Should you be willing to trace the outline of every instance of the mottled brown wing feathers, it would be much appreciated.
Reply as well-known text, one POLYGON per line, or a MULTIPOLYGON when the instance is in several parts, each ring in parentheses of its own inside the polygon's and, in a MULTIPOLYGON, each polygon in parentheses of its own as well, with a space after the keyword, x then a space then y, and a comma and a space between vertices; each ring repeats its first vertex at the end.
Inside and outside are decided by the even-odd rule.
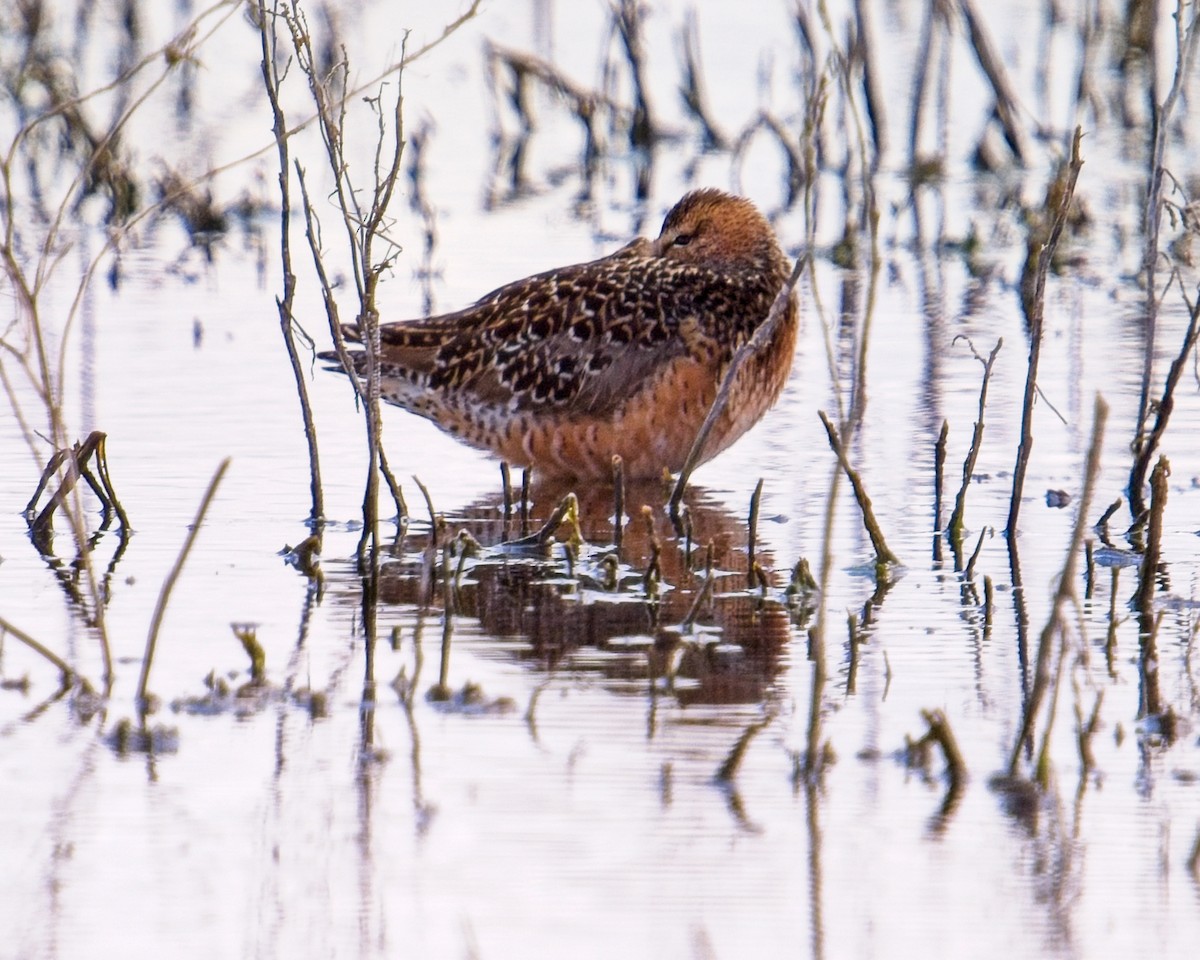
POLYGON ((608 258, 542 273, 501 287, 462 311, 424 319, 381 325, 382 375, 409 381, 426 390, 469 394, 475 402, 507 406, 510 410, 568 408, 580 414, 603 415, 615 408, 673 359, 686 355, 719 361, 744 341, 766 312, 773 292, 756 295, 753 281, 716 273, 703 267, 640 255, 644 248, 635 242, 608 258))
POLYGON ((382 327, 386 374, 392 366, 428 375, 428 388, 450 392, 464 390, 483 403, 508 405, 511 409, 570 407, 580 413, 601 414, 614 408, 667 362, 693 348, 679 332, 695 314, 723 281, 709 272, 627 253, 616 262, 614 257, 536 275, 498 289, 464 311, 426 320, 382 327))

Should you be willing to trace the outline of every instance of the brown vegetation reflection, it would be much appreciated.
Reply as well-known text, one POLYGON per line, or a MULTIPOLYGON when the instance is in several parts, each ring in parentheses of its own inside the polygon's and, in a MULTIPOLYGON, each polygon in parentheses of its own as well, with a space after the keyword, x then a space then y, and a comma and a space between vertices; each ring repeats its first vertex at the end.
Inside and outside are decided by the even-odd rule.
POLYGON ((434 535, 411 533, 400 556, 382 565, 378 598, 385 612, 388 605, 410 605, 425 614, 472 618, 487 638, 528 641, 503 648, 539 670, 583 672, 603 676, 617 690, 645 690, 648 683, 673 694, 680 703, 761 703, 785 667, 784 653, 791 634, 792 611, 770 572, 772 557, 758 549, 751 560, 747 523, 694 493, 688 497, 688 534, 674 538, 662 514, 668 489, 643 484, 624 491, 627 506, 618 547, 613 494, 609 489, 586 492, 577 500, 579 529, 584 541, 576 553, 569 542, 532 543, 527 531, 536 530, 572 491, 557 485, 535 486, 528 511, 513 503, 506 512, 501 495, 477 501, 451 523, 437 515, 434 535))

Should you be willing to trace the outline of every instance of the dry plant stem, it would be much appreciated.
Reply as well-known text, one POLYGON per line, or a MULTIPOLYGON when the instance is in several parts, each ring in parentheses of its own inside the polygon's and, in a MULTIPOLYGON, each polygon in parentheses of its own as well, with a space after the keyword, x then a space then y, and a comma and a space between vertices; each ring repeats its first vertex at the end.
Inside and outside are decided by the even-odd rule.
POLYGON ((929 54, 934 49, 935 31, 940 31, 943 42, 946 35, 948 5, 938 0, 928 0, 919 49, 925 51, 927 55, 919 58, 910 106, 909 149, 909 167, 911 172, 916 172, 920 164, 918 153, 920 132, 923 126, 924 113, 926 98, 925 94, 934 60, 929 54))
POLYGON ((1193 11, 1190 22, 1184 29, 1184 1, 1179 0, 1176 7, 1176 63, 1172 84, 1161 105, 1151 97, 1153 148, 1149 159, 1148 186, 1143 224, 1145 241, 1141 268, 1146 299, 1143 336, 1145 347, 1137 424, 1133 445, 1136 474, 1141 464, 1140 476, 1131 475, 1129 497, 1132 516, 1138 516, 1144 507, 1142 488, 1153 452, 1151 442, 1157 443, 1157 437, 1146 438, 1144 431, 1151 412, 1150 395, 1155 347, 1158 307, 1155 278, 1156 265, 1159 255, 1159 236, 1164 205, 1163 190, 1168 134, 1175 105, 1183 90, 1200 31, 1200 12, 1193 11))
POLYGON ((1136 606, 1145 617, 1153 614, 1153 600, 1156 587, 1156 576, 1161 557, 1162 520, 1166 502, 1168 489, 1167 479, 1170 474, 1169 462, 1165 456, 1160 456, 1151 477, 1151 506, 1147 534, 1147 543, 1140 567, 1138 588, 1135 600, 1136 606))
POLYGON ((934 523, 933 556, 934 561, 940 563, 942 559, 942 494, 949 427, 948 420, 944 419, 934 451, 934 523))
POLYGON ((522 535, 527 535, 530 516, 531 503, 530 496, 531 470, 527 468, 522 471, 522 481, 520 498, 520 518, 522 535))
POLYGON ((27 646, 45 659, 58 669, 64 686, 73 683, 76 677, 75 671, 61 658, 30 635, 20 629, 4 618, 0 616, 0 632, 12 636, 27 646))
POLYGON ((775 299, 764 322, 757 328, 753 335, 734 355, 726 371, 707 415, 698 432, 675 484, 669 503, 669 514, 677 533, 682 535, 680 506, 691 474, 700 462, 704 447, 715 422, 725 410, 732 385, 739 370, 745 360, 764 347, 769 341, 783 317, 795 286, 802 272, 809 262, 809 254, 804 254, 796 260, 789 278, 775 299))
POLYGON ((1163 710, 1158 668, 1157 635, 1164 611, 1154 611, 1156 580, 1161 557, 1162 521, 1166 505, 1170 467, 1166 458, 1161 455, 1151 476, 1151 502, 1147 532, 1147 542, 1140 569, 1138 589, 1135 598, 1139 616, 1139 671, 1141 684, 1139 716, 1160 716, 1163 710))
POLYGON ((718 782, 729 783, 734 780, 750 744, 754 738, 774 720, 774 714, 770 714, 764 719, 751 724, 745 729, 716 773, 715 777, 718 782))
POLYGON ((1043 330, 1046 279, 1068 215, 1076 183, 1083 163, 1080 153, 1082 127, 1076 127, 1072 143, 1071 158, 1065 170, 1060 170, 1058 177, 1064 181, 1056 192, 1061 200, 1054 211, 1048 238, 1038 257, 1032 300, 1032 314, 1027 318, 1029 331, 1030 349, 1026 383, 1023 402, 1021 435, 1013 477, 1013 486, 1005 534, 1012 540, 1016 538, 1023 486, 1033 443, 1032 423, 1034 399, 1037 389, 1038 366, 1043 330))
POLYGON ((500 464, 502 484, 503 510, 503 521, 506 526, 511 521, 512 507, 512 493, 511 470, 510 466, 506 460, 500 464))
POLYGON ((1028 152, 1025 142, 1025 135, 1017 117, 1018 106, 1001 59, 995 50, 985 26, 975 10, 971 0, 959 0, 959 5, 968 29, 971 45, 992 88, 995 96, 996 113, 1004 130, 1005 138, 1018 161, 1024 162, 1028 152))
POLYGON ((871 126, 873 146, 871 173, 876 171, 887 147, 886 124, 883 105, 884 99, 878 83, 878 72, 874 62, 875 42, 865 0, 855 0, 855 17, 857 32, 857 52, 862 68, 863 92, 867 114, 871 126))
POLYGON ((618 5, 614 7, 615 24, 619 33, 629 66, 635 104, 633 119, 630 129, 630 145, 636 149, 646 150, 651 147, 660 134, 649 102, 645 80, 644 50, 642 44, 642 9, 637 0, 617 0, 618 5))
MULTIPOLYGON (((470 7, 460 16, 445 26, 439 36, 410 54, 406 50, 399 61, 394 62, 373 77, 344 92, 334 107, 339 108, 352 101, 368 90, 375 89, 386 79, 425 56, 444 42, 465 24, 475 17, 484 0, 472 0, 470 7)), ((182 184, 172 193, 164 197, 163 203, 168 203, 231 170, 249 164, 270 151, 275 145, 273 140, 243 156, 210 170, 193 180, 182 184)), ((319 110, 285 132, 289 138, 319 121, 319 110)), ((242 9, 241 5, 227 0, 219 0, 202 17, 221 7, 227 7, 230 16, 242 9)), ((147 57, 143 61, 163 60, 164 52, 174 46, 175 42, 147 57)), ((147 213, 143 213, 132 219, 129 226, 139 222, 147 213)), ((200 45, 200 41, 192 42, 189 49, 200 45)), ((298 10, 298 3, 293 3, 293 7, 298 10)))
POLYGON ((170 596, 203 523, 214 496, 231 460, 227 457, 219 465, 208 485, 177 557, 163 584, 151 619, 136 696, 137 703, 144 709, 147 702, 147 690, 150 671, 155 653, 158 635, 170 596))
POLYGON ((898 558, 888 547, 873 511, 872 503, 858 474, 851 466, 837 431, 823 410, 817 412, 826 430, 831 447, 838 459, 840 465, 850 481, 862 514, 864 525, 870 537, 876 556, 877 565, 881 567, 886 565, 899 563, 898 558))
POLYGON ((690 633, 706 602, 712 595, 715 583, 715 579, 710 569, 700 589, 696 593, 692 603, 680 626, 681 630, 685 633, 690 633))
POLYGON ((1104 698, 1104 691, 1100 690, 1096 695, 1091 713, 1088 719, 1085 723, 1080 705, 1077 700, 1075 709, 1076 715, 1077 739, 1081 764, 1081 777, 1086 778, 1096 766, 1096 761, 1092 744, 1095 734, 1099 728, 1099 717, 1104 698))
POLYGON ((960 555, 964 530, 965 502, 969 486, 978 458, 984 431, 984 417, 988 388, 994 363, 1004 340, 1000 337, 986 360, 976 352, 973 345, 968 341, 974 356, 985 367, 980 392, 978 418, 974 425, 973 435, 968 454, 963 466, 962 481, 948 527, 948 532, 956 557, 960 555))
POLYGON ((947 766, 947 773, 950 780, 950 790, 957 793, 965 784, 967 773, 966 764, 945 714, 940 710, 923 710, 921 714, 928 726, 928 730, 923 739, 936 742, 942 750, 947 766))
POLYGON ((612 460, 614 499, 614 520, 613 535, 615 548, 619 555, 622 544, 625 519, 625 490, 623 464, 623 459, 618 455, 613 455, 612 460))
POLYGON ((757 483, 751 498, 748 521, 748 540, 747 551, 748 559, 747 586, 753 588, 755 584, 755 575, 757 528, 764 480, 760 478, 757 483))
POLYGON ((1022 747, 1032 736, 1041 702, 1050 684, 1055 637, 1065 633, 1067 626, 1066 609, 1075 603, 1075 585, 1078 555, 1083 543, 1086 521, 1099 471, 1099 463, 1104 431, 1108 413, 1108 404, 1097 394, 1094 406, 1093 432, 1084 467, 1084 483, 1070 543, 1052 603, 1050 615, 1039 636, 1033 687, 1026 703, 1020 732, 1015 742, 1010 757, 1009 776, 1017 776, 1022 747))
POLYGON ((269 16, 266 7, 266 0, 257 0, 262 57, 261 66, 264 84, 272 111, 273 127, 279 162, 278 180, 280 191, 280 249, 284 296, 276 299, 281 329, 300 404, 309 458, 311 506, 309 521, 316 526, 324 520, 323 487, 321 480, 317 436, 305 377, 295 342, 293 306, 296 287, 296 277, 293 271, 290 244, 291 207, 290 190, 290 164, 286 120, 278 98, 282 80, 277 69, 277 39, 276 26, 279 4, 275 3, 269 16))
MULTIPOLYGON (((190 57, 227 20, 239 10, 238 5, 221 0, 199 13, 179 35, 121 71, 110 83, 78 96, 52 96, 49 108, 37 108, 35 116, 16 131, 0 160, 0 186, 3 192, 3 241, 0 245, 0 270, 8 281, 17 316, 26 321, 29 341, 28 352, 21 353, 0 338, 0 344, 23 372, 44 409, 50 444, 56 449, 66 449, 68 430, 63 416, 66 358, 73 339, 70 335, 86 292, 103 257, 118 246, 134 224, 162 207, 162 203, 149 205, 140 214, 113 222, 103 235, 101 252, 91 259, 78 281, 61 330, 54 332, 59 346, 54 367, 39 301, 72 244, 62 242, 64 222, 73 215, 101 156, 115 157, 117 142, 132 117, 159 89, 178 63, 190 57), (160 71, 136 98, 120 97, 118 113, 101 134, 89 129, 85 134, 87 159, 81 159, 73 173, 63 177, 58 203, 39 208, 37 217, 29 217, 19 204, 30 195, 24 185, 14 185, 14 170, 35 167, 28 143, 35 142, 37 129, 58 118, 79 120, 83 104, 114 91, 129 91, 136 76, 149 69, 160 71), (41 236, 33 239, 18 232, 18 225, 36 224, 41 236), (202 34, 201 25, 220 11, 222 15, 202 34)), ((105 598, 92 564, 90 539, 78 490, 65 510, 75 543, 77 558, 94 610, 90 624, 96 630, 104 658, 106 684, 112 684, 113 675, 105 616, 105 598)), ((40 461, 38 435, 30 429, 6 372, 0 375, 32 456, 40 461)))
POLYGON ((578 500, 574 492, 569 492, 562 499, 542 527, 533 534, 513 542, 511 546, 545 546, 551 543, 555 533, 565 521, 572 526, 571 542, 578 545, 582 543, 578 520, 578 500))
POLYGON ((694 8, 686 12, 680 38, 684 62, 684 81, 680 92, 685 106, 700 125, 704 135, 704 146, 706 150, 728 150, 730 145, 729 139, 717 126, 712 116, 707 97, 700 64, 698 27, 694 8))
POLYGON ((968 581, 973 580, 975 566, 981 551, 985 537, 992 535, 993 531, 991 527, 985 527, 980 533, 975 548, 970 557, 964 569, 964 577, 968 581))
POLYGON ((1135 458, 1131 472, 1128 491, 1131 511, 1134 516, 1140 515, 1146 507, 1143 490, 1151 459, 1158 447, 1173 411, 1175 390, 1185 368, 1188 358, 1193 352, 1200 337, 1200 296, 1194 305, 1184 293, 1184 299, 1189 311, 1189 324, 1179 353, 1172 362, 1168 372, 1162 396, 1156 406, 1155 423, 1148 436, 1141 431, 1135 444, 1135 458))

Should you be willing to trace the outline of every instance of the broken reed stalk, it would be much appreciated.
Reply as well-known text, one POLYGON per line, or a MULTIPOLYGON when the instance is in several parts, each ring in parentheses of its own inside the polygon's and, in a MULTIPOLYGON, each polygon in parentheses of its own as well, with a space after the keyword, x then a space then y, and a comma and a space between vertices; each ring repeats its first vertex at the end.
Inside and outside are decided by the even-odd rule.
POLYGON ((718 782, 727 784, 733 781, 736 776, 750 744, 757 735, 773 722, 775 716, 773 712, 763 719, 751 724, 744 730, 715 774, 715 778, 718 782))
POLYGON ((449 673, 453 620, 455 609, 453 584, 449 568, 451 544, 447 543, 443 549, 442 593, 443 605, 443 624, 438 681, 428 694, 431 700, 442 701, 449 700, 452 694, 449 684, 449 673))
POLYGON ((700 463, 704 447, 716 421, 725 410, 733 383, 743 363, 768 343, 784 316, 795 286, 811 255, 805 252, 795 261, 791 274, 773 302, 765 319, 748 341, 736 351, 726 371, 706 417, 699 430, 677 478, 669 502, 669 515, 678 535, 682 535, 680 507, 691 474, 700 463))
POLYGON ((947 767, 947 774, 950 782, 949 793, 956 796, 966 784, 967 770, 965 762, 944 712, 940 710, 922 710, 921 715, 929 728, 919 743, 934 742, 941 748, 947 767))
POLYGON ((1074 191, 1083 162, 1080 153, 1082 128, 1077 125, 1074 134, 1069 162, 1059 170, 1048 190, 1048 198, 1057 198, 1047 239, 1037 258, 1035 276, 1029 301, 1027 320, 1030 345, 1026 385, 1023 400, 1021 434, 1013 477, 1013 486, 1005 532, 1011 542, 1016 539, 1023 486, 1033 444, 1032 419, 1044 322, 1045 290, 1047 276, 1069 213, 1074 191))
POLYGON ((48 648, 4 618, 0 616, 0 633, 12 636, 48 661, 60 671, 62 686, 68 686, 72 684, 77 676, 74 670, 60 657, 48 648))
POLYGON ((1153 617, 1153 600, 1156 589, 1156 577, 1161 558, 1162 521, 1168 492, 1167 480, 1170 475, 1170 466, 1166 456, 1160 456, 1151 477, 1151 504, 1147 532, 1147 543, 1139 569, 1139 584, 1135 599, 1135 604, 1144 617, 1153 617))
POLYGON ((1092 436, 1084 466, 1084 483, 1065 561, 1052 602, 1050 615, 1040 634, 1035 662, 1034 683, 1024 710, 1021 729, 1014 743, 1010 757, 1009 775, 1015 777, 1018 771, 1022 748, 1032 737, 1038 711, 1051 680, 1051 663, 1054 648, 1053 639, 1067 630, 1066 609, 1075 603, 1075 584, 1078 555, 1081 549, 1089 510, 1097 478, 1104 431, 1108 413, 1108 405, 1098 393, 1094 405, 1092 436))
POLYGON ((579 523, 578 499, 575 493, 569 491, 560 501, 547 520, 537 532, 507 544, 514 547, 528 546, 546 547, 552 540, 559 527, 565 522, 569 525, 571 532, 568 542, 576 552, 584 542, 579 523))
POLYGON ((933 560, 937 563, 942 562, 942 494, 949 427, 948 420, 944 419, 934 451, 934 517, 933 560))
MULTIPOLYGON (((300 405, 309 458, 311 506, 309 520, 316 528, 324 520, 323 486, 321 480, 318 445, 307 382, 296 345, 296 326, 293 310, 297 279, 293 270, 290 241, 291 212, 289 151, 286 120, 279 98, 282 81, 277 69, 278 37, 275 27, 278 1, 268 18, 265 0, 258 0, 258 15, 262 57, 261 66, 264 84, 272 113, 273 129, 279 162, 278 179, 281 200, 280 209, 280 257, 283 279, 283 297, 275 297, 281 330, 300 405)), ((301 328, 301 334, 311 348, 311 341, 301 328)))
POLYGON ((970 557, 964 569, 964 578, 968 581, 973 580, 975 566, 981 551, 985 537, 992 535, 994 532, 992 527, 984 527, 980 532, 975 548, 970 557))
POLYGON ((984 367, 979 399, 979 412, 968 453, 963 465, 962 481, 948 527, 948 533, 956 558, 960 557, 964 530, 965 503, 968 489, 977 463, 985 427, 984 417, 988 388, 994 363, 1004 341, 1000 337, 985 361, 968 338, 967 342, 973 355, 984 367))
POLYGON ((848 458, 837 431, 824 411, 819 411, 818 414, 826 430, 831 446, 851 484, 862 514, 864 526, 868 533, 876 555, 877 573, 886 568, 887 564, 898 564, 899 560, 888 547, 873 511, 872 503, 858 474, 850 464, 848 458))
POLYGON ((503 522, 505 526, 505 536, 507 536, 507 526, 511 520, 512 512, 512 492, 511 469, 507 461, 502 461, 500 465, 502 484, 503 510, 503 522))
POLYGON ((230 457, 221 461, 207 487, 175 562, 164 581, 151 619, 136 695, 136 701, 142 710, 146 710, 148 680, 155 652, 158 635, 170 596, 200 530, 212 501, 230 463, 230 457))
POLYGON ((79 478, 83 478, 101 503, 103 512, 101 528, 106 528, 114 511, 118 518, 123 537, 127 537, 130 531, 129 519, 115 491, 108 470, 106 452, 106 433, 94 430, 83 442, 74 444, 70 450, 58 450, 48 461, 33 495, 24 512, 35 541, 39 546, 48 545, 52 533, 54 513, 60 508, 66 509, 67 497, 79 478), (65 471, 58 487, 45 507, 35 516, 37 503, 53 475, 65 465, 65 471), (97 478, 88 468, 88 460, 95 460, 97 478))
POLYGON ((1141 678, 1139 717, 1163 715, 1163 708, 1159 678, 1157 646, 1157 635, 1163 612, 1154 610, 1154 598, 1161 557, 1163 521, 1168 492, 1169 462, 1161 455, 1150 478, 1151 498, 1147 528, 1147 542, 1139 573, 1139 582, 1135 600, 1139 616, 1139 671, 1141 678))
POLYGON ((520 512, 521 532, 523 536, 527 535, 529 526, 531 505, 530 493, 531 475, 531 468, 525 468, 522 473, 522 478, 520 500, 520 512))
POLYGON ((1161 397, 1155 407, 1156 413, 1154 425, 1148 436, 1140 431, 1134 445, 1135 455, 1130 475, 1128 492, 1131 512, 1136 518, 1146 509, 1143 490, 1151 459, 1157 449, 1173 411, 1175 390, 1185 368, 1189 357, 1195 349, 1200 336, 1200 295, 1193 304, 1184 291, 1183 296, 1189 312, 1189 322, 1180 351, 1171 363, 1161 397))
POLYGON ((1168 138, 1175 106, 1184 88, 1200 29, 1200 11, 1194 10, 1185 30, 1183 23, 1183 4, 1179 4, 1176 16, 1176 62, 1172 84, 1162 104, 1150 97, 1151 125, 1154 137, 1149 163, 1148 180, 1143 227, 1145 240, 1141 268, 1145 298, 1143 371, 1135 435, 1133 441, 1134 464, 1129 493, 1131 513, 1136 519, 1146 507, 1142 489, 1153 451, 1149 445, 1151 439, 1156 445, 1158 438, 1152 431, 1149 441, 1145 435, 1145 428, 1153 408, 1150 395, 1156 340, 1158 303, 1155 276, 1159 255, 1159 236, 1164 205, 1163 190, 1168 138))
POLYGON ((680 625, 680 629, 684 634, 691 633, 705 603, 713 594, 715 579, 710 568, 699 590, 696 591, 693 601, 680 625))
POLYGON ((613 533, 615 549, 619 555, 622 544, 625 519, 625 489, 623 465, 623 459, 618 455, 613 455, 612 460, 614 500, 614 522, 613 533))
POLYGON ((747 586, 752 589, 755 585, 755 579, 757 528, 759 516, 761 499, 764 481, 761 477, 757 483, 751 498, 750 503, 748 522, 748 540, 747 553, 748 557, 747 586))

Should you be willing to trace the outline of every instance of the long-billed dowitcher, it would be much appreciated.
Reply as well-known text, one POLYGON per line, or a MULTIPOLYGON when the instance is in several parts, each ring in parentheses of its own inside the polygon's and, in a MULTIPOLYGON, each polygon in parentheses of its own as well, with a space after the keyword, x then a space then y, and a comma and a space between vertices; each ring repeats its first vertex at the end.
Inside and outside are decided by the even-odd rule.
MULTIPOLYGON (((649 477, 681 468, 736 350, 751 337, 789 276, 789 265, 769 224, 750 201, 711 188, 687 193, 667 215, 657 240, 638 238, 605 258, 544 272, 499 288, 466 309, 438 316, 381 325, 381 397, 431 421, 460 440, 543 474, 583 477, 610 476, 613 454, 622 456, 627 477, 649 477)), ((725 449, 757 422, 778 398, 790 371, 797 328, 797 308, 793 297, 771 340, 741 366, 704 450, 705 461, 725 449)), ((352 355, 359 376, 365 373, 365 356, 360 350, 352 355)))

